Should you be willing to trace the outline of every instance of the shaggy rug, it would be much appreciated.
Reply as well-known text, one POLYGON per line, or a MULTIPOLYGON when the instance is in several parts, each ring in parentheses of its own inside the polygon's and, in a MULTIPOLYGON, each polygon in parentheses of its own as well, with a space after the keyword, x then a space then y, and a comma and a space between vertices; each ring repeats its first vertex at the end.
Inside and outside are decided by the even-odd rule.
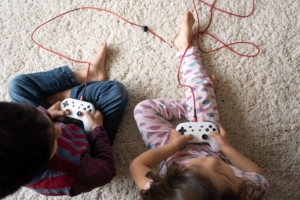
MULTIPOLYGON (((254 14, 248 18, 238 18, 214 10, 212 25, 207 31, 227 43, 245 41, 257 44, 261 50, 260 54, 253 58, 240 57, 227 49, 208 54, 201 53, 203 60, 203 65, 209 74, 216 74, 218 85, 216 96, 222 124, 229 134, 230 141, 235 148, 252 160, 264 171, 270 184, 270 192, 265 199, 272 200, 295 200, 300 198, 300 147, 300 119, 299 115, 300 83, 300 9, 299 0, 256 0, 254 14)), ((138 27, 130 25, 112 14, 95 10, 80 10, 64 16, 39 29, 35 35, 35 39, 44 46, 77 60, 90 61, 101 42, 107 41, 108 45, 106 64, 107 79, 121 82, 128 88, 129 100, 113 149, 116 160, 117 175, 109 184, 72 198, 76 199, 134 200, 139 198, 139 191, 129 173, 129 166, 132 160, 147 150, 137 128, 133 115, 134 107, 143 100, 150 98, 164 98, 171 99, 184 98, 184 88, 179 87, 177 81, 177 66, 175 58, 176 49, 170 47, 152 34, 142 32, 138 27)), ((130 21, 148 27, 171 44, 178 33, 184 12, 188 9, 196 16, 193 7, 192 0, 172 0, 168 1, 156 0, 49 0, 0 0, 0 52, 1 80, 0 101, 10 101, 7 89, 10 80, 20 74, 44 71, 67 65, 73 70, 79 70, 87 65, 78 64, 41 49, 31 41, 30 37, 33 30, 42 23, 64 12, 80 7, 97 7, 113 11, 130 21)), ((214 6, 240 15, 250 14, 252 7, 252 0, 219 0, 214 6)), ((25 188, 21 188, 16 193, 5 198, 6 200, 15 199, 35 200, 39 199, 60 200, 70 199, 70 197, 45 197, 25 188)), ((210 8, 200 2, 196 2, 202 30, 208 24, 210 8)), ((200 36, 200 45, 206 51, 222 46, 208 36, 200 36)), ((257 50, 250 45, 234 45, 234 49, 241 53, 254 55, 257 50)), ((196 22, 192 31, 197 32, 196 22)), ((212 0, 205 0, 212 5, 212 0)), ((197 45, 195 39, 192 45, 197 45)))

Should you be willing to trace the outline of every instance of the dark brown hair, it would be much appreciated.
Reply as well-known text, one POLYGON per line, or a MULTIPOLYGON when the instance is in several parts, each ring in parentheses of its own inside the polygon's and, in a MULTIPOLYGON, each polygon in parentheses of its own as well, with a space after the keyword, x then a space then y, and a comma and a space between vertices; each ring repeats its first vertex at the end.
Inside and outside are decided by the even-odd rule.
POLYGON ((153 180, 149 189, 147 190, 142 190, 140 193, 143 200, 243 200, 250 199, 255 189, 251 185, 247 186, 245 182, 240 188, 238 195, 228 188, 223 194, 219 194, 217 189, 207 177, 203 174, 205 173, 204 169, 199 170, 199 167, 194 165, 188 168, 183 166, 184 167, 180 167, 176 162, 174 162, 167 166, 167 171, 165 175, 161 176, 159 173, 155 174, 150 171, 145 176, 153 180), (247 187, 251 187, 253 191, 249 196, 247 193, 247 187))
POLYGON ((53 125, 48 119, 33 106, 24 104, 16 103, 0 102, 0 158, 1 162, 0 167, 0 199, 18 190, 22 186, 30 182, 31 181, 47 169, 47 168, 52 151, 54 142, 53 125))

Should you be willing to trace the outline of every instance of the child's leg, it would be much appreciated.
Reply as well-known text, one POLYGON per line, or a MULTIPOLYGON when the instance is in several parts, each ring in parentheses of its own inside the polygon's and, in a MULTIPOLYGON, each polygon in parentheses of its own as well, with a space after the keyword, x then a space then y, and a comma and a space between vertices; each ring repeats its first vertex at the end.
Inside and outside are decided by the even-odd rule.
MULTIPOLYGON (((116 81, 94 81, 89 83, 88 81, 86 91, 84 97, 84 101, 90 102, 96 107, 94 108, 101 112, 103 116, 103 125, 106 131, 110 141, 110 144, 113 145, 114 141, 116 135, 121 122, 122 117, 126 107, 128 99, 128 94, 127 90, 123 84, 116 81)), ((84 84, 82 84, 72 88, 70 95, 71 98, 75 99, 79 99, 83 92, 84 88, 84 84)))
POLYGON ((180 100, 176 100, 156 99, 152 100, 150 99, 142 102, 137 105, 134 111, 134 116, 141 135, 148 149, 155 148, 162 146, 169 143, 169 138, 171 130, 176 128, 168 121, 174 119, 179 119, 184 117, 188 118, 188 114, 186 110, 185 99, 180 100))
MULTIPOLYGON (((9 94, 12 102, 19 102, 29 104, 37 107, 40 105, 47 109, 52 105, 58 101, 61 101, 66 98, 70 97, 71 89, 79 84, 84 83, 87 71, 87 67, 79 71, 72 71, 66 66, 51 70, 51 71, 35 73, 27 74, 23 74, 18 76, 11 80, 8 87, 9 94)), ((104 81, 106 78, 104 69, 104 65, 106 53, 106 45, 104 42, 100 47, 98 53, 92 58, 88 81, 104 81)))
MULTIPOLYGON (((214 94, 213 84, 211 80, 204 69, 202 65, 202 60, 198 51, 195 46, 187 50, 180 69, 184 84, 192 87, 195 97, 195 103, 197 116, 199 122, 208 121, 214 122, 217 126, 221 125, 217 108, 216 100, 214 94)), ((188 11, 187 11, 182 21, 180 34, 177 37, 174 42, 175 46, 180 50, 177 53, 177 59, 178 65, 182 58, 184 51, 188 45, 191 38, 192 27, 195 21, 193 15, 188 11)), ((193 96, 190 88, 186 87, 185 89, 186 95, 186 105, 188 112, 188 119, 193 122, 194 110, 194 105, 193 96)))
MULTIPOLYGON (((202 65, 202 61, 199 53, 195 46, 187 51, 182 64, 181 69, 181 73, 183 78, 184 84, 192 87, 195 96, 196 106, 196 111, 199 122, 206 121, 210 121, 214 122, 217 126, 221 126, 214 91, 212 82, 202 65)), ((186 105, 188 112, 188 119, 193 122, 194 110, 194 105, 193 96, 190 88, 186 87, 185 89, 186 97, 186 105)), ((184 52, 177 52, 177 60, 179 64, 184 52)))
POLYGON ((63 66, 46 72, 33 73, 29 74, 23 74, 16 77, 11 80, 8 87, 8 91, 12 102, 17 102, 32 105, 36 107, 40 105, 47 109, 51 106, 47 101, 47 96, 69 89, 78 85, 74 76, 71 70, 67 66, 63 66))

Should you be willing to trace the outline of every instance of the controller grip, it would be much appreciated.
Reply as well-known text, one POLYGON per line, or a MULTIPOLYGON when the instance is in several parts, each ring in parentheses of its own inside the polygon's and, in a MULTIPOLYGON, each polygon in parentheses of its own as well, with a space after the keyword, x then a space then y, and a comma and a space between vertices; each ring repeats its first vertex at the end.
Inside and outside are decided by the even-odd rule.
POLYGON ((92 129, 89 123, 87 118, 85 117, 86 118, 82 120, 84 127, 85 131, 91 133, 92 131, 92 129))
POLYGON ((219 147, 217 143, 216 139, 210 136, 211 138, 211 142, 209 143, 211 148, 214 152, 220 152, 219 147))

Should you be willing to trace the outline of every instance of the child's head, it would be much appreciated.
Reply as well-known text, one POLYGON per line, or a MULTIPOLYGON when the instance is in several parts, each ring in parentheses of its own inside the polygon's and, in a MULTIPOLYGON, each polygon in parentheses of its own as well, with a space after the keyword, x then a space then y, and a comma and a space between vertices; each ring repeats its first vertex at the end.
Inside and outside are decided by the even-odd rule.
POLYGON ((1 162, 0 167, 0 198, 12 193, 19 189, 23 185, 27 184, 44 171, 46 170, 48 164, 53 151, 55 147, 55 128, 50 119, 38 111, 35 107, 28 105, 16 103, 0 102, 0 158, 1 162))
POLYGON ((247 188, 246 184, 242 179, 236 178, 230 166, 217 157, 211 156, 213 157, 203 157, 194 159, 189 162, 185 166, 181 167, 175 162, 169 166, 165 175, 163 176, 149 172, 146 176, 154 181, 153 182, 148 190, 141 191, 142 199, 147 200, 153 199, 158 200, 175 200, 179 199, 190 200, 234 200, 247 199, 247 188))

